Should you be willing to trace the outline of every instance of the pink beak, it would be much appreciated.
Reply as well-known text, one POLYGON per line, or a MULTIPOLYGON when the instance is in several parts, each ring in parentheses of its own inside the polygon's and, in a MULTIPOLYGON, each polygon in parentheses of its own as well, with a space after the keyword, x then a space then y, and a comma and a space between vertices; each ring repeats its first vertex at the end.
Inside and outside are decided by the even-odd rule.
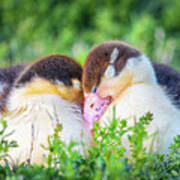
POLYGON ((110 97, 103 98, 101 97, 96 93, 90 93, 90 94, 86 99, 85 97, 84 108, 83 119, 85 120, 87 124, 90 129, 93 129, 94 122, 98 121, 100 118, 104 113, 106 109, 110 103, 111 100, 110 97))

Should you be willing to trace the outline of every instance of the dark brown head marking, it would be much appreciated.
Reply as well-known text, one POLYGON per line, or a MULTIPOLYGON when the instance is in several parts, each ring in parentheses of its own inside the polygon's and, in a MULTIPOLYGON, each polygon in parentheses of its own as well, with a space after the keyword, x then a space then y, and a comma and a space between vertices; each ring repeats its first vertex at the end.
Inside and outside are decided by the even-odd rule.
POLYGON ((131 57, 136 57, 140 55, 142 53, 136 49, 120 41, 108 41, 96 46, 96 47, 91 50, 86 59, 85 65, 83 71, 83 82, 82 82, 84 90, 87 92, 90 92, 93 86, 97 86, 99 84, 101 77, 105 71, 109 63, 111 63, 112 58, 113 60, 116 73, 117 74, 121 71, 125 64, 127 59, 131 57), (112 55, 113 51, 115 54, 114 59, 113 59, 112 55), (115 52, 115 48, 117 51, 115 52))
POLYGON ((67 86, 71 86, 72 84, 72 79, 75 78, 76 78, 81 81, 82 70, 81 66, 77 63, 71 58, 63 55, 55 54, 56 55, 52 55, 42 58, 29 66, 29 67, 26 68, 15 82, 15 86, 18 87, 30 81, 35 77, 39 77, 53 82, 57 80, 62 82, 67 86))

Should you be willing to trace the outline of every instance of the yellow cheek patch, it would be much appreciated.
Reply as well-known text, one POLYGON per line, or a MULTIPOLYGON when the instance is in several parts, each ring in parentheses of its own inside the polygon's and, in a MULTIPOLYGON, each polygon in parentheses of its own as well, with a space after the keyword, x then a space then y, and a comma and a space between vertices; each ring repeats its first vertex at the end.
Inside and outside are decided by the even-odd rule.
POLYGON ((121 95, 127 88, 133 84, 133 73, 132 73, 128 71, 124 71, 123 73, 116 77, 110 78, 103 78, 98 88, 98 92, 100 96, 105 97, 110 96, 114 99, 115 99, 121 95))
MULTIPOLYGON (((70 86, 65 86, 64 84, 58 83, 53 83, 47 80, 40 78, 35 78, 32 82, 28 83, 24 88, 23 86, 23 91, 22 95, 25 96, 36 94, 44 94, 46 93, 51 94, 55 94, 61 97, 66 100, 73 101, 81 102, 79 101, 83 100, 83 96, 82 89, 75 86, 74 85, 70 86)), ((78 81, 80 80, 75 80, 78 81)))

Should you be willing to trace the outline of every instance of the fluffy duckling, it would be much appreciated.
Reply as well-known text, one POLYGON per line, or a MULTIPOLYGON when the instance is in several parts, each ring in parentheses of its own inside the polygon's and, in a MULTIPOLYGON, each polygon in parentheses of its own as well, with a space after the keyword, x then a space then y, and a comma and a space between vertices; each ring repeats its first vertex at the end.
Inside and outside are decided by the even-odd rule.
MULTIPOLYGON (((112 112, 113 106, 116 106, 116 116, 128 120, 128 126, 132 126, 134 123, 134 118, 138 119, 143 115, 150 111, 153 115, 153 120, 149 126, 146 127, 149 135, 156 134, 144 142, 144 145, 149 152, 151 148, 153 152, 167 153, 169 145, 173 142, 173 138, 178 134, 180 134, 180 113, 179 111, 159 84, 151 61, 145 55, 135 48, 125 43, 118 41, 109 41, 99 45, 92 49, 87 58, 85 64, 83 71, 83 78, 82 83, 85 95, 84 116, 85 121, 89 124, 89 128, 92 129, 94 121, 99 121, 102 126, 107 126, 112 118, 112 112)), ((123 145, 128 149, 129 148, 129 144, 127 136, 123 136, 123 145)))
POLYGON ((73 140, 79 143, 84 142, 84 146, 81 144, 77 148, 80 152, 84 153, 85 149, 91 144, 91 135, 84 122, 82 119, 82 114, 81 110, 83 101, 83 93, 81 87, 81 79, 82 69, 80 65, 75 62, 72 58, 65 56, 56 54, 56 55, 47 56, 37 61, 26 67, 16 80, 8 96, 5 108, 6 115, 5 119, 7 122, 8 128, 6 133, 13 132, 12 136, 8 136, 8 140, 16 140, 19 147, 10 149, 9 154, 10 158, 9 161, 14 164, 19 164, 23 162, 30 162, 30 164, 46 164, 44 156, 47 156, 47 152, 41 145, 48 147, 48 136, 54 134, 54 128, 59 124, 61 124, 63 128, 60 134, 61 139, 67 143, 73 140))

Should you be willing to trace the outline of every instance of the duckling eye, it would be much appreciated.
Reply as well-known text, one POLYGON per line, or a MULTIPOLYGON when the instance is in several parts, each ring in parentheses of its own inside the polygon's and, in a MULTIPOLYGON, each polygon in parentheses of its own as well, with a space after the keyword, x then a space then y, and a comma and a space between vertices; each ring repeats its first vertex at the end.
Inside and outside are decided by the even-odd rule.
POLYGON ((108 56, 108 52, 105 52, 104 55, 107 56, 108 56))
POLYGON ((92 93, 96 93, 97 89, 97 88, 98 87, 94 86, 91 91, 92 93))

